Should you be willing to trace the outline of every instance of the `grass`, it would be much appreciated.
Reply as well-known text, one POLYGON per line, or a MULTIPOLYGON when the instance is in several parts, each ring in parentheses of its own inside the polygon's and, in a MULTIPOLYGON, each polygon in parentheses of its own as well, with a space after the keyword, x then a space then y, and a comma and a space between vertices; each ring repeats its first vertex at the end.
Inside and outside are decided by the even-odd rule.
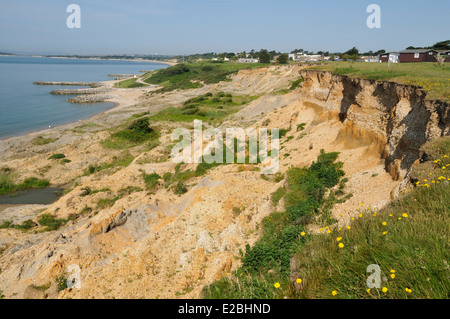
POLYGON ((273 298, 276 288, 268 286, 267 279, 262 279, 266 276, 279 280, 289 281, 290 260, 293 255, 306 241, 306 226, 319 214, 324 203, 326 190, 335 186, 343 175, 342 163, 336 161, 339 153, 326 153, 322 150, 317 160, 308 168, 291 168, 287 174, 288 190, 277 190, 273 198, 280 200, 284 195, 286 204, 286 211, 273 213, 263 220, 263 234, 253 247, 246 245, 246 251, 242 253, 242 266, 236 272, 237 280, 224 279, 208 287, 204 291, 208 298, 273 298))
POLYGON ((53 231, 58 229, 64 225, 69 221, 65 219, 59 219, 55 216, 48 214, 43 214, 38 218, 38 222, 40 225, 45 227, 44 231, 53 231))
MULTIPOLYGON (((314 198, 335 181, 331 167, 339 171, 339 165, 326 165, 326 157, 313 164, 309 169, 292 170, 288 172, 289 189, 286 195, 287 212, 274 213, 264 220, 264 235, 253 248, 247 247, 247 252, 242 254, 243 265, 231 276, 225 277, 204 290, 206 298, 314 298, 375 299, 406 299, 449 298, 450 283, 448 279, 449 257, 448 226, 450 222, 450 194, 449 190, 450 170, 450 138, 446 137, 429 143, 423 148, 428 160, 413 169, 423 174, 423 166, 430 169, 423 179, 418 180, 415 187, 409 191, 405 190, 401 196, 379 211, 368 209, 360 210, 348 226, 340 228, 336 225, 321 227, 318 234, 299 234, 293 227, 290 205, 299 200, 304 203, 308 201, 308 194, 314 198), (379 265, 381 283, 380 288, 367 288, 367 280, 370 274, 367 270, 369 265, 379 265), (331 174, 324 180, 319 174, 309 178, 310 170, 331 174), (293 190, 296 196, 291 197, 293 190)), ((335 156, 326 156, 330 162, 335 156)), ((340 181, 336 186, 342 186, 340 181)))
POLYGON ((35 138, 30 142, 34 145, 40 146, 49 144, 54 142, 58 140, 57 138, 45 138, 41 136, 39 136, 35 138))
POLYGON ((134 159, 134 156, 132 155, 128 152, 124 152, 120 157, 113 156, 112 161, 112 162, 99 165, 89 165, 87 170, 85 172, 85 176, 90 175, 110 168, 117 167, 125 167, 129 166, 134 159))
POLYGON ((48 187, 50 184, 49 180, 39 179, 35 177, 26 178, 23 182, 19 184, 15 184, 13 180, 15 179, 15 174, 9 169, 2 169, 0 172, 0 195, 2 195, 16 192, 17 191, 29 189, 39 189, 48 187))
POLYGON ((277 206, 279 202, 283 197, 286 193, 286 189, 284 187, 280 187, 279 189, 272 194, 272 204, 273 202, 274 206, 277 206))
POLYGON ((141 83, 137 82, 137 78, 133 78, 131 79, 126 79, 128 80, 121 81, 115 84, 114 86, 118 88, 135 88, 144 87, 145 85, 141 83))
POLYGON ((161 176, 155 173, 149 174, 143 173, 143 177, 145 185, 147 190, 151 192, 155 192, 155 191, 160 184, 161 176))
POLYGON ((66 156, 63 154, 52 154, 48 159, 48 160, 57 159, 64 159, 66 156))
POLYGON ((150 127, 149 117, 144 117, 136 120, 130 125, 126 128, 122 130, 118 131, 111 135, 111 137, 101 142, 102 146, 106 148, 113 149, 124 149, 129 148, 140 145, 147 142, 152 148, 159 144, 159 140, 160 134, 154 129, 150 127))
POLYGON ((227 81, 229 75, 236 73, 240 70, 262 67, 268 64, 251 64, 229 63, 212 63, 200 62, 202 63, 184 64, 180 64, 164 69, 157 70, 145 78, 144 82, 151 84, 161 85, 164 88, 159 91, 170 91, 178 89, 189 89, 202 87, 205 84, 211 84, 223 81, 227 81))
POLYGON ((187 122, 191 122, 196 119, 210 122, 210 123, 219 121, 225 117, 238 112, 242 107, 242 106, 257 98, 253 96, 232 96, 230 93, 218 92, 214 94, 209 93, 187 100, 182 107, 169 107, 162 110, 156 114, 150 117, 151 120, 156 121, 187 122))
POLYGON ((361 63, 339 62, 330 62, 323 65, 311 67, 310 69, 323 70, 331 71, 335 74, 340 75, 347 75, 351 77, 385 81, 388 80, 403 84, 421 86, 427 93, 427 99, 438 99, 446 101, 450 101, 450 67, 448 63, 441 67, 434 63, 398 63, 389 65, 386 63, 361 63))

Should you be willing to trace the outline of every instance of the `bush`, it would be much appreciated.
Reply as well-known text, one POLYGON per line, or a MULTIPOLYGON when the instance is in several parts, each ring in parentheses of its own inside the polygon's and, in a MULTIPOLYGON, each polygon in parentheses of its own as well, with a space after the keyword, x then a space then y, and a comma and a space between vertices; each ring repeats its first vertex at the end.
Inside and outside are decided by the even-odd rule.
POLYGON ((48 159, 50 160, 53 159, 61 159, 65 158, 65 155, 63 154, 55 154, 51 155, 48 159))
POLYGON ((155 173, 149 174, 143 173, 144 182, 147 190, 154 191, 159 184, 159 180, 161 179, 161 176, 155 173))
POLYGON ((39 217, 38 222, 41 226, 46 226, 45 230, 47 231, 51 231, 59 229, 62 226, 66 224, 68 220, 63 219, 59 219, 52 215, 48 214, 44 214, 39 217))

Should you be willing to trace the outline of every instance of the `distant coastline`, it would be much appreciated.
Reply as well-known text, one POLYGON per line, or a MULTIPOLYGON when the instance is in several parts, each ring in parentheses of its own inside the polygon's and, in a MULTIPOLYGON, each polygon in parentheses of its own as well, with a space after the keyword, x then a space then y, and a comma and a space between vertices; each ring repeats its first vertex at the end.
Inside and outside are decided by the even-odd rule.
POLYGON ((109 58, 105 58, 105 59, 97 57, 77 57, 57 56, 40 56, 43 57, 55 59, 64 59, 85 60, 92 60, 103 61, 101 60, 108 61, 128 61, 141 62, 156 63, 165 64, 171 66, 178 64, 174 62, 172 62, 155 60, 143 59, 135 58, 137 59, 129 59, 109 58))

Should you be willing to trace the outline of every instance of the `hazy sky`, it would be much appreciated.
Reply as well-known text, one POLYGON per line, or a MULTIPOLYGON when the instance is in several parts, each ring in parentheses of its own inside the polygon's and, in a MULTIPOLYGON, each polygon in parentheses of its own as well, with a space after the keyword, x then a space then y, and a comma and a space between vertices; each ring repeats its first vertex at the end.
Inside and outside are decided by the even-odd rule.
POLYGON ((318 0, 164 0, 0 0, 0 50, 11 50, 23 52, 38 52, 64 54, 126 54, 130 53, 147 54, 185 54, 211 52, 233 52, 263 48, 285 52, 298 48, 314 51, 345 51, 354 46, 363 51, 385 49, 389 51, 403 49, 410 45, 427 46, 439 41, 450 39, 450 0, 318 0), (69 15, 66 11, 67 6, 73 3, 81 6, 81 29, 67 29, 66 20, 69 15), (366 25, 366 20, 369 15, 366 11, 367 6, 374 3, 381 7, 381 29, 369 29, 366 25))

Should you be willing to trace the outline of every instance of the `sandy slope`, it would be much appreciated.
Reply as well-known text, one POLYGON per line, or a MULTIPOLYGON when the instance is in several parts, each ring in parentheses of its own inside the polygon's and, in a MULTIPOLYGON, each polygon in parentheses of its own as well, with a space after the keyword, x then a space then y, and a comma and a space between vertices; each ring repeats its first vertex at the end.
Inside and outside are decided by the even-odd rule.
MULTIPOLYGON (((147 88, 116 91, 118 106, 87 120, 17 138, 0 141, 1 166, 13 167, 21 177, 36 176, 48 178, 54 183, 64 184, 77 182, 77 186, 57 202, 47 207, 8 208, 8 217, 12 214, 31 216, 35 220, 43 211, 65 218, 89 205, 97 211, 70 222, 59 231, 38 233, 0 229, 0 248, 4 251, 0 256, 0 288, 8 298, 22 297, 101 298, 198 298, 204 286, 239 267, 238 253, 257 240, 261 230, 261 220, 276 209, 271 202, 271 196, 284 182, 276 183, 262 178, 252 165, 228 165, 216 167, 205 176, 190 180, 188 193, 179 196, 161 187, 152 195, 144 191, 132 193, 120 199, 111 208, 95 209, 98 200, 107 196, 102 192, 89 196, 80 196, 83 186, 95 189, 109 188, 113 194, 123 187, 132 186, 144 188, 142 172, 163 174, 174 171, 175 164, 167 160, 170 134, 174 126, 157 124, 163 132, 162 145, 151 151, 139 151, 135 159, 128 167, 111 169, 89 176, 82 176, 88 164, 112 161, 113 156, 121 156, 122 151, 105 150, 98 142, 109 136, 109 128, 120 123, 132 114, 155 111, 170 105, 177 106, 188 98, 214 90, 261 96, 223 123, 224 127, 235 125, 257 127, 292 128, 282 143, 280 172, 285 173, 289 167, 309 165, 322 149, 341 152, 339 159, 345 163, 344 169, 349 180, 345 191, 354 195, 347 202, 336 206, 333 214, 343 226, 361 209, 368 207, 383 207, 395 193, 401 180, 396 181, 386 172, 384 161, 379 153, 373 151, 373 145, 355 135, 345 133, 345 126, 334 113, 320 105, 304 100, 305 92, 302 88, 283 95, 275 94, 299 77, 300 68, 275 66, 264 69, 241 71, 230 81, 193 90, 155 95, 145 93, 147 88), (82 288, 57 293, 55 280, 71 263, 81 266, 82 288), (46 159, 54 152, 63 153, 73 161, 65 165, 51 163, 46 159), (32 146, 29 141, 39 135, 59 138, 56 142, 42 146, 32 146), (29 285, 43 285, 48 283, 52 285, 44 294, 29 285), (297 132, 297 126, 303 123, 305 129, 297 132)), ((192 164, 186 164, 184 169, 193 168, 192 164)), ((0 222, 5 219, 0 212, 0 222)))

